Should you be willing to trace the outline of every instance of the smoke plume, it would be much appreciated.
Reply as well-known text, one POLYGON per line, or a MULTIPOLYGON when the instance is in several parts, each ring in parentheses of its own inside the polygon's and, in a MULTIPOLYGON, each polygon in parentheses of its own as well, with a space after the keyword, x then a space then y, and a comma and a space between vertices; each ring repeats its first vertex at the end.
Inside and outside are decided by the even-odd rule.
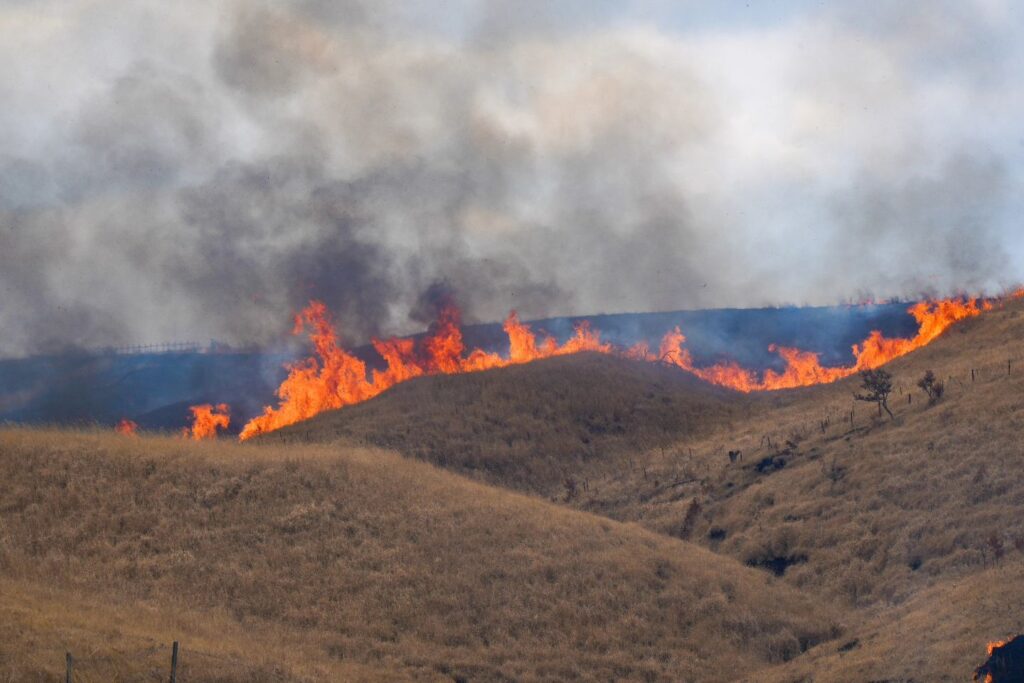
POLYGON ((771 11, 740 2, 702 3, 511 2, 466 0, 440 5, 369 0, 212 3, 18 0, 0 11, 0 305, 0 356, 80 346, 215 338, 233 344, 267 343, 282 337, 293 311, 314 296, 332 307, 344 337, 357 344, 371 335, 421 330, 435 296, 453 296, 469 321, 496 320, 515 307, 525 318, 569 314, 841 301, 866 293, 879 297, 993 291, 1022 279, 1024 246, 1018 226, 1022 157, 1018 129, 1024 109, 1015 81, 1024 60, 1022 10, 1007 0, 887 4, 883 10, 858 3, 780 3, 771 11))

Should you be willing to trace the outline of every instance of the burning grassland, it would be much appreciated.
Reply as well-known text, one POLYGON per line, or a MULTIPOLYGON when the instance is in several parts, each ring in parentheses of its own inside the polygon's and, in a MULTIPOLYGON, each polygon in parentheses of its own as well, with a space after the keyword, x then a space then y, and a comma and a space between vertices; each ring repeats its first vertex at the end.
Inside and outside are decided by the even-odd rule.
MULTIPOLYGON (((546 334, 537 334, 512 311, 504 324, 509 351, 506 356, 479 348, 467 349, 462 337, 460 310, 452 306, 444 307, 425 337, 418 340, 407 338, 374 339, 372 345, 387 366, 382 369, 368 369, 366 362, 342 346, 328 310, 322 302, 314 301, 296 316, 294 334, 308 334, 314 354, 288 366, 288 375, 276 391, 279 402, 245 424, 239 437, 243 440, 311 418, 319 413, 367 401, 397 384, 419 376, 469 373, 527 363, 542 359, 588 351, 674 365, 709 383, 742 392, 781 390, 831 382, 879 366, 929 344, 957 321, 977 316, 994 305, 994 301, 971 299, 948 299, 915 303, 908 311, 917 322, 917 334, 908 338, 889 338, 876 330, 852 349, 853 362, 833 368, 822 364, 818 353, 785 346, 770 346, 784 364, 781 370, 769 369, 761 373, 728 361, 698 368, 685 344, 687 339, 678 326, 665 334, 655 353, 643 342, 628 348, 613 346, 585 321, 578 324, 572 336, 563 343, 546 334)), ((201 425, 198 433, 209 436, 215 433, 201 425)))
POLYGON ((182 436, 194 440, 201 440, 215 438, 219 429, 227 429, 230 424, 230 407, 226 404, 221 404, 214 406, 209 403, 190 407, 192 415, 192 426, 183 430, 182 436))

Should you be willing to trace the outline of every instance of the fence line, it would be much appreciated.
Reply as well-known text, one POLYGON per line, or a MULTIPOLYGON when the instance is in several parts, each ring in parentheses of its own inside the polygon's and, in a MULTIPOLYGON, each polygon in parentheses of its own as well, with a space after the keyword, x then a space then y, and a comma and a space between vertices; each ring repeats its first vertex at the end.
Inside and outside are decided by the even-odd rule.
MULTIPOLYGON (((80 664, 90 661, 89 659, 75 658, 71 652, 65 652, 65 683, 74 683, 74 668, 76 662, 80 664)), ((176 639, 172 644, 169 683, 177 683, 177 676, 179 657, 179 643, 176 639)), ((148 655, 156 653, 163 648, 153 647, 143 651, 148 655)))

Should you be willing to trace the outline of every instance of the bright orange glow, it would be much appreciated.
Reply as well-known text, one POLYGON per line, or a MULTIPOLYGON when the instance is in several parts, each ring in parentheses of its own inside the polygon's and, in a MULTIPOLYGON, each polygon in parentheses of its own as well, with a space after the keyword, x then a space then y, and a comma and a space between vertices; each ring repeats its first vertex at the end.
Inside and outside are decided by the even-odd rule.
POLYGON ((126 418, 122 418, 115 427, 115 431, 119 434, 126 436, 137 436, 137 431, 138 425, 133 421, 126 418))
POLYGON ((529 362, 537 359, 586 351, 612 353, 612 345, 601 342, 599 334, 584 321, 577 326, 574 335, 562 345, 547 335, 539 341, 527 324, 521 322, 513 310, 503 325, 510 341, 510 354, 508 358, 478 349, 467 352, 463 341, 459 309, 449 306, 441 311, 438 319, 419 343, 411 339, 372 340, 374 347, 387 364, 386 370, 374 370, 368 378, 365 363, 339 346, 326 306, 314 300, 297 317, 296 334, 309 330, 316 355, 289 366, 289 374, 277 390, 278 407, 265 407, 264 413, 248 422, 239 436, 243 440, 307 419, 321 412, 362 402, 377 395, 398 383, 423 375, 454 374, 479 371, 529 362))
POLYGON ((780 355, 787 365, 783 371, 766 370, 760 380, 755 373, 734 363, 726 363, 704 368, 694 368, 690 355, 679 347, 684 339, 678 329, 668 333, 662 343, 661 359, 691 372, 709 382, 743 392, 778 390, 832 382, 864 370, 873 369, 930 343, 956 322, 979 315, 993 306, 989 301, 947 299, 933 302, 921 302, 914 305, 908 311, 918 323, 919 329, 913 338, 887 338, 877 331, 873 331, 863 342, 852 347, 854 362, 851 366, 827 367, 821 365, 819 354, 788 347, 771 346, 770 350, 780 355))
MULTIPOLYGON (((708 382, 742 392, 778 390, 833 382, 866 369, 873 369, 930 343, 957 321, 979 315, 993 304, 975 299, 950 299, 914 304, 908 311, 918 323, 919 329, 913 338, 887 338, 875 330, 863 342, 852 347, 854 362, 850 366, 824 367, 818 353, 774 345, 769 348, 786 362, 784 370, 757 373, 732 362, 697 368, 678 326, 664 336, 655 355, 644 342, 627 349, 617 349, 600 339, 600 335, 586 320, 578 324, 572 337, 562 344, 546 334, 540 338, 512 311, 504 323, 510 350, 507 358, 477 348, 467 352, 463 339, 459 309, 451 306, 442 309, 438 318, 422 339, 373 339, 372 344, 386 364, 386 369, 367 372, 366 363, 340 346, 328 310, 322 302, 313 301, 296 316, 294 334, 308 332, 315 354, 288 366, 288 376, 277 389, 278 407, 265 407, 263 414, 247 422, 239 436, 243 440, 305 420, 322 412, 366 401, 399 383, 424 375, 467 373, 525 363, 544 358, 588 351, 674 365, 708 382)), ((192 408, 197 421, 189 434, 193 439, 215 435, 217 426, 227 427, 227 406, 218 407, 222 415, 213 414, 207 405, 192 408), (223 419, 223 424, 208 421, 223 419)))
POLYGON ((215 407, 209 404, 204 404, 190 407, 193 418, 192 427, 183 429, 182 436, 193 440, 216 439, 218 429, 227 429, 230 422, 230 410, 228 404, 220 404, 215 407))
POLYGON ((995 649, 1005 646, 1008 641, 994 641, 987 644, 987 652, 990 657, 993 654, 995 649))

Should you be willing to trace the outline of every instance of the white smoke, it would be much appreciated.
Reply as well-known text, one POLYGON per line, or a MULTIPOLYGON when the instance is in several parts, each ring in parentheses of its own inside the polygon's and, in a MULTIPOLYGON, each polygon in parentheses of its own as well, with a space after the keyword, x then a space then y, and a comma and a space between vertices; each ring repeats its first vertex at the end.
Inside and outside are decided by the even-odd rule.
POLYGON ((996 289, 1022 279, 1024 248, 1018 224, 1021 172, 1021 10, 1007 1, 860 3, 782 3, 773 13, 736 3, 460 2, 443 5, 390 2, 97 2, 93 0, 20 0, 0 8, 0 352, 19 353, 56 345, 218 338, 234 343, 266 342, 286 329, 290 311, 313 295, 328 301, 355 342, 374 332, 409 332, 421 294, 441 281, 461 299, 471 319, 498 319, 512 306, 527 316, 838 301, 869 292, 881 297, 996 289))

